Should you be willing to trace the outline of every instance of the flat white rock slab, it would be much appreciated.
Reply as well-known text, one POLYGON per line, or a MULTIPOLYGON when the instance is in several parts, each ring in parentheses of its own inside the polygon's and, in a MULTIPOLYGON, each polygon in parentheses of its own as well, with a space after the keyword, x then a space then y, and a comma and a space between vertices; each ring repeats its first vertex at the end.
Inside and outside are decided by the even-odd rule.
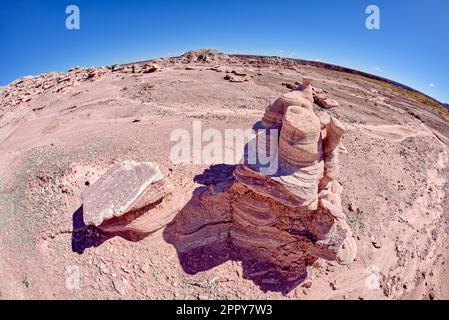
POLYGON ((103 221, 116 217, 120 217, 129 211, 137 209, 136 204, 141 205, 141 198, 145 196, 146 192, 150 189, 151 185, 165 178, 158 166, 150 162, 143 162, 125 161, 114 166, 87 190, 83 195, 83 212, 85 224, 97 226, 101 225, 103 221))

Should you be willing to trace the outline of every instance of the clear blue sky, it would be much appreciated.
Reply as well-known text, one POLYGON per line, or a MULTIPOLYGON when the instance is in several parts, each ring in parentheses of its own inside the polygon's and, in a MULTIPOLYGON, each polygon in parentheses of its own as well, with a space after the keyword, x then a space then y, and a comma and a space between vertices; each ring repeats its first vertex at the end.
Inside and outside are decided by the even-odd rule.
POLYGON ((286 0, 282 1, 248 0, 129 0, 125 1, 107 0, 45 0, 35 1, 8 0, 0 2, 0 85, 4 85, 24 75, 34 75, 49 71, 64 71, 73 66, 89 66, 128 62, 181 53, 194 48, 211 47, 227 52, 236 52, 304 58, 342 65, 377 74, 407 84, 444 102, 449 102, 449 0, 443 0, 387 0, 358 1, 342 0, 286 0), (66 14, 64 9, 71 4, 79 5, 81 13, 81 29, 69 31, 65 27, 66 14), (380 7, 381 30, 369 30, 365 28, 365 9, 370 3, 380 7))

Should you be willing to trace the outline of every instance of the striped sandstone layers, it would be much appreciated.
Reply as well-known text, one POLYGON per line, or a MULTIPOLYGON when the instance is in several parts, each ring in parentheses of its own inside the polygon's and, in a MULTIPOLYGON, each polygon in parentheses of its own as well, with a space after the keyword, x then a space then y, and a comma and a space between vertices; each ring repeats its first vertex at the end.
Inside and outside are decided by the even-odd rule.
POLYGON ((297 106, 305 108, 311 110, 313 110, 312 104, 314 100, 312 88, 310 79, 304 79, 303 84, 299 86, 295 89, 283 95, 267 108, 263 117, 262 121, 262 125, 266 128, 278 127, 282 126, 282 120, 284 115, 286 111, 289 106, 297 106))

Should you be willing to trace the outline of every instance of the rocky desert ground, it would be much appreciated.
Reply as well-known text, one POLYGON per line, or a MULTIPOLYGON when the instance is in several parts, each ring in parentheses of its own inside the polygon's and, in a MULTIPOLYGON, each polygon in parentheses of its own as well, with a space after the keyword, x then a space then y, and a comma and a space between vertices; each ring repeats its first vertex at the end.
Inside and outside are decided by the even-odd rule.
MULTIPOLYGON (((95 68, 74 68, 68 71, 21 78, 0 90, 0 299, 449 299, 448 238, 448 168, 449 118, 447 110, 428 97, 380 80, 315 63, 276 57, 228 55, 212 50, 196 50, 177 57, 95 68), (192 134, 194 121, 200 121, 203 129, 248 129, 267 117, 266 108, 302 84, 304 78, 312 79, 313 97, 305 117, 311 120, 291 129, 307 132, 316 121, 319 130, 320 119, 331 118, 336 128, 345 127, 345 132, 334 146, 322 151, 338 155, 339 174, 334 182, 338 189, 333 198, 344 214, 344 234, 357 248, 351 263, 340 264, 334 253, 304 255, 304 246, 296 247, 296 240, 279 245, 276 239, 281 233, 295 239, 302 237, 312 247, 313 235, 287 230, 293 220, 283 219, 289 210, 287 200, 277 193, 278 203, 259 211, 258 222, 264 223, 267 214, 276 207, 276 227, 280 234, 250 232, 220 227, 236 222, 220 212, 230 203, 235 213, 245 207, 262 208, 266 200, 255 191, 263 177, 253 177, 236 164, 173 164, 169 154, 175 143, 169 138, 175 129, 185 129, 192 134), (84 200, 104 173, 124 161, 149 162, 164 166, 164 175, 170 182, 169 204, 148 217, 152 232, 138 237, 103 230, 86 222, 84 200), (247 246, 243 252, 235 246, 236 239, 247 246), (260 251, 265 253, 258 260, 252 256, 260 251), (221 242, 209 242, 210 237, 219 237, 221 242), (214 210, 203 211, 205 202, 214 210), (283 271, 289 275, 288 282, 283 277, 283 271), (195 204, 199 196, 204 202, 195 204), (174 215, 163 216, 170 210, 174 215)), ((332 160, 324 163, 329 176, 332 160)), ((322 137, 325 148, 330 144, 322 137)))

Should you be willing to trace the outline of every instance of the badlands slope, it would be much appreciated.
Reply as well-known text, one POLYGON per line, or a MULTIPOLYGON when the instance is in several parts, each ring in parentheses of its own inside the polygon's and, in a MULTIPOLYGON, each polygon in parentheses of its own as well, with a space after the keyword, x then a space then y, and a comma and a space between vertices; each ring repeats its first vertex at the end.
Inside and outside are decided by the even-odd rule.
POLYGON ((20 79, 0 90, 0 298, 122 299, 143 298, 172 299, 266 298, 295 299, 449 299, 448 254, 448 164, 449 118, 440 110, 377 81, 303 62, 270 57, 227 56, 213 51, 189 52, 181 57, 104 68, 72 69, 65 73, 52 73, 20 79), (340 171, 338 180, 342 187, 341 197, 342 205, 358 249, 355 261, 349 265, 318 259, 308 270, 307 277, 287 288, 277 284, 270 271, 213 247, 191 259, 185 259, 169 239, 173 224, 137 241, 103 234, 95 228, 84 227, 82 214, 83 194, 113 165, 125 160, 149 161, 166 166, 180 204, 187 204, 196 188, 213 185, 231 175, 235 167, 228 165, 175 165, 170 162, 170 134, 175 129, 184 128, 192 132, 192 120, 201 120, 203 129, 250 128, 263 117, 266 107, 304 78, 312 78, 314 87, 324 90, 329 97, 338 101, 339 107, 323 111, 318 105, 314 105, 315 112, 326 112, 342 122, 347 129, 341 141, 347 151, 340 154, 340 171))

